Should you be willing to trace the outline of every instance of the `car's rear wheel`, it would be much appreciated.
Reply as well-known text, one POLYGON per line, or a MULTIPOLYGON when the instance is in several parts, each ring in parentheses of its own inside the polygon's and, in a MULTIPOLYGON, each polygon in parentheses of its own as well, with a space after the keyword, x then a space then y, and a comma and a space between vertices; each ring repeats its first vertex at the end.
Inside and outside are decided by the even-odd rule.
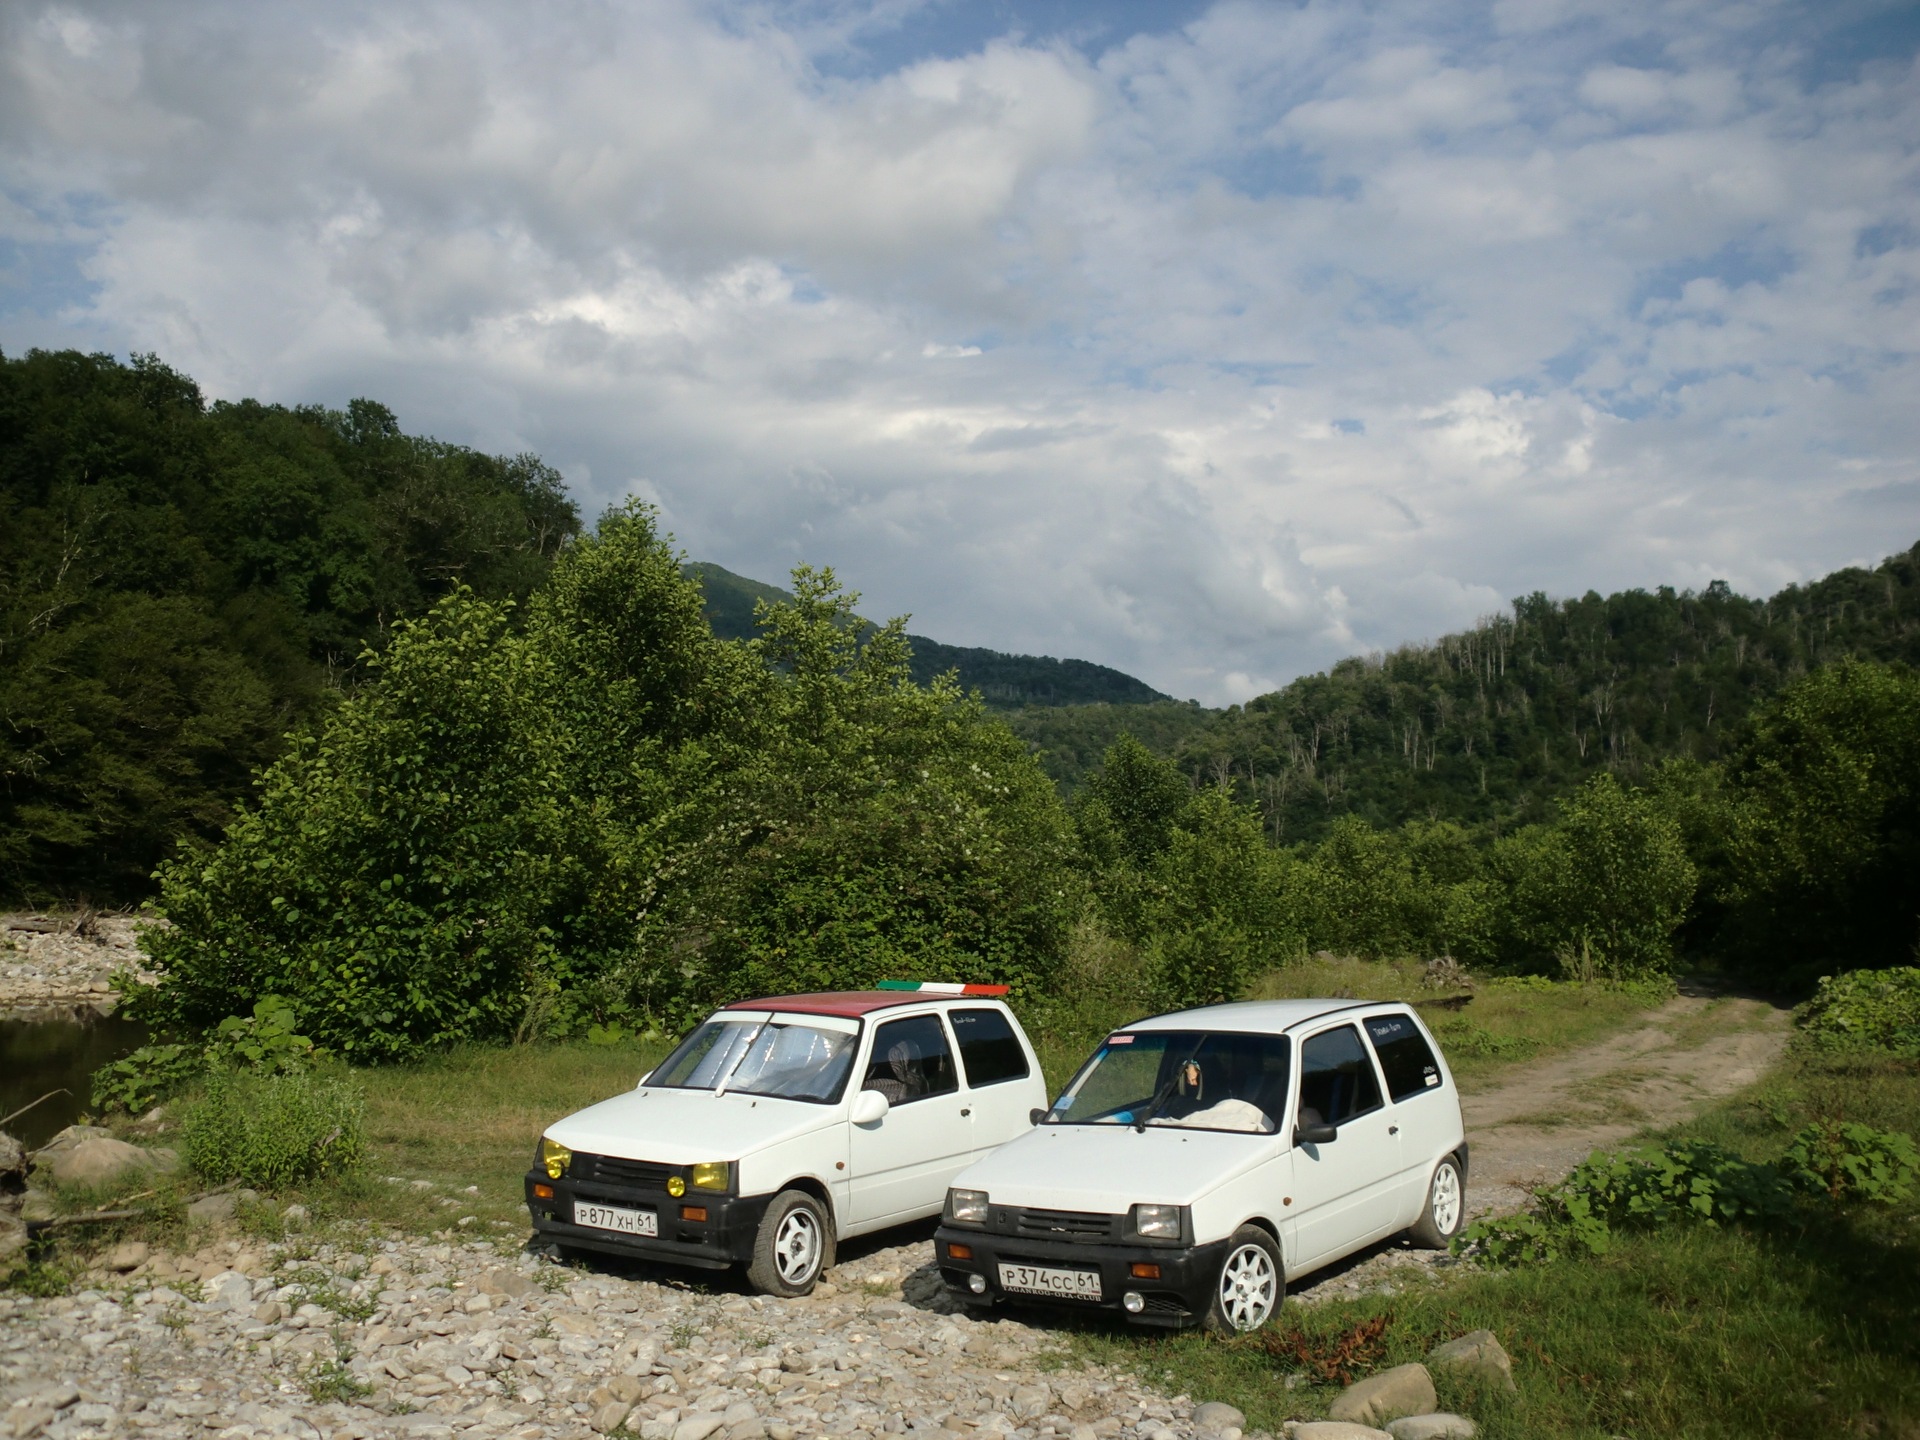
POLYGON ((1230 1238, 1205 1321, 1206 1328, 1222 1335, 1249 1333, 1266 1324, 1278 1312, 1285 1293, 1280 1251, 1273 1237, 1260 1227, 1248 1225, 1237 1230, 1230 1238))
POLYGON ((833 1264, 835 1245, 833 1226, 825 1205, 816 1197, 799 1190, 780 1191, 768 1208, 757 1234, 753 1258, 746 1273, 751 1284, 762 1293, 791 1299, 809 1293, 825 1270, 833 1264))
POLYGON ((1407 1232, 1410 1239, 1421 1248, 1445 1251, 1463 1224, 1465 1212, 1464 1180, 1456 1157, 1450 1155, 1441 1160, 1433 1175, 1420 1220, 1407 1232))

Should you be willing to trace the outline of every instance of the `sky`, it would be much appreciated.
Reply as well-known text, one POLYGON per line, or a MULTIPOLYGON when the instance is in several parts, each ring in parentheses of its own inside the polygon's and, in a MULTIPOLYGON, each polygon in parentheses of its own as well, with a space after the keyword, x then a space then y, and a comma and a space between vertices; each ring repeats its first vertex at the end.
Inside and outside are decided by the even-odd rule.
POLYGON ((688 555, 776 583, 796 564, 831 565, 872 617, 911 613, 913 630, 951 643, 1097 660, 1209 705, 1240 702, 1347 655, 1441 636, 1526 595, 1726 581, 1757 594, 1909 547, 1920 526, 1920 4, 1441 0, 1416 5, 1095 0, 843 0, 500 4, 8 1, 0 10, 0 347, 155 353, 217 398, 338 405, 363 394, 387 404, 407 430, 500 453, 536 452, 564 473, 589 518, 629 494, 651 501, 688 555))

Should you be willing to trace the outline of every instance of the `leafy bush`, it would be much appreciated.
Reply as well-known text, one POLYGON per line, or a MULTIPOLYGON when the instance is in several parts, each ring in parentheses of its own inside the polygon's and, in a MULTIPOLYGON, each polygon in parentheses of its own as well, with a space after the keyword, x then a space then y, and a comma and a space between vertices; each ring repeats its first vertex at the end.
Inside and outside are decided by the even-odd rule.
POLYGON ((1815 996, 1794 1010, 1798 1042, 1806 1048, 1831 1051, 1862 1049, 1882 1050, 1906 1057, 1920 1057, 1920 967, 1900 967, 1881 970, 1859 970, 1821 978, 1815 996))
POLYGON ((1836 1200, 1858 1199, 1890 1205, 1906 1198, 1912 1191, 1920 1159, 1913 1137, 1853 1122, 1829 1122, 1808 1126, 1797 1134, 1780 1163, 1781 1172, 1798 1188, 1836 1200))
POLYGON ((122 1059, 107 1064, 96 1071, 92 1081, 91 1104, 98 1111, 123 1110, 131 1114, 141 1114, 205 1071, 205 1051, 197 1044, 165 1043, 140 1047, 122 1059))
POLYGON ((1465 1228, 1454 1241, 1454 1253, 1473 1253, 1493 1265, 1509 1266, 1608 1251, 1617 1230, 1658 1228, 1685 1222, 1719 1225, 1767 1223, 1787 1215, 1796 1191, 1831 1202, 1861 1199, 1889 1205, 1907 1197, 1920 1170, 1920 1152, 1911 1136, 1854 1123, 1812 1125, 1797 1134, 1786 1153, 1776 1163, 1752 1163, 1708 1143, 1682 1140, 1659 1149, 1596 1153, 1558 1184, 1536 1191, 1531 1212, 1483 1219, 1465 1228))
POLYGON ((346 1074, 303 1070, 278 1073, 216 1069, 209 1071, 205 1090, 183 1115, 182 1142, 187 1159, 196 1172, 212 1182, 235 1180, 267 1189, 352 1173, 360 1167, 365 1157, 364 1096, 359 1084, 346 1074))

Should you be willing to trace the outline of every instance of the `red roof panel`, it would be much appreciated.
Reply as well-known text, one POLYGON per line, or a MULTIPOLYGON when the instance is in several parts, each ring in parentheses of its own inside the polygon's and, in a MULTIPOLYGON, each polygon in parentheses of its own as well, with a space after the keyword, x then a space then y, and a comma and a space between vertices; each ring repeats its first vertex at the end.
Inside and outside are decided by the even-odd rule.
POLYGON ((724 1008, 734 1010, 771 1010, 828 1015, 857 1019, 875 1011, 945 998, 957 998, 903 991, 850 991, 846 992, 825 992, 760 998, 736 1002, 724 1008))

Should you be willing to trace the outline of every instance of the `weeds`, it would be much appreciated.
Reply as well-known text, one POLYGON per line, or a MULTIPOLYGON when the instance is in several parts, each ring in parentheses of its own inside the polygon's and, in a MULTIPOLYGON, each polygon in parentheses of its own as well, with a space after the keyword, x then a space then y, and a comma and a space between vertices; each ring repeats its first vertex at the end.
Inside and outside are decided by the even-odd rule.
POLYGON ((1356 1377, 1376 1367, 1387 1353, 1385 1334, 1394 1321, 1392 1312, 1385 1312, 1327 1336, 1314 1336, 1296 1325, 1287 1329, 1270 1328, 1257 1333, 1252 1339, 1267 1353, 1304 1371, 1323 1384, 1351 1385, 1356 1377))

